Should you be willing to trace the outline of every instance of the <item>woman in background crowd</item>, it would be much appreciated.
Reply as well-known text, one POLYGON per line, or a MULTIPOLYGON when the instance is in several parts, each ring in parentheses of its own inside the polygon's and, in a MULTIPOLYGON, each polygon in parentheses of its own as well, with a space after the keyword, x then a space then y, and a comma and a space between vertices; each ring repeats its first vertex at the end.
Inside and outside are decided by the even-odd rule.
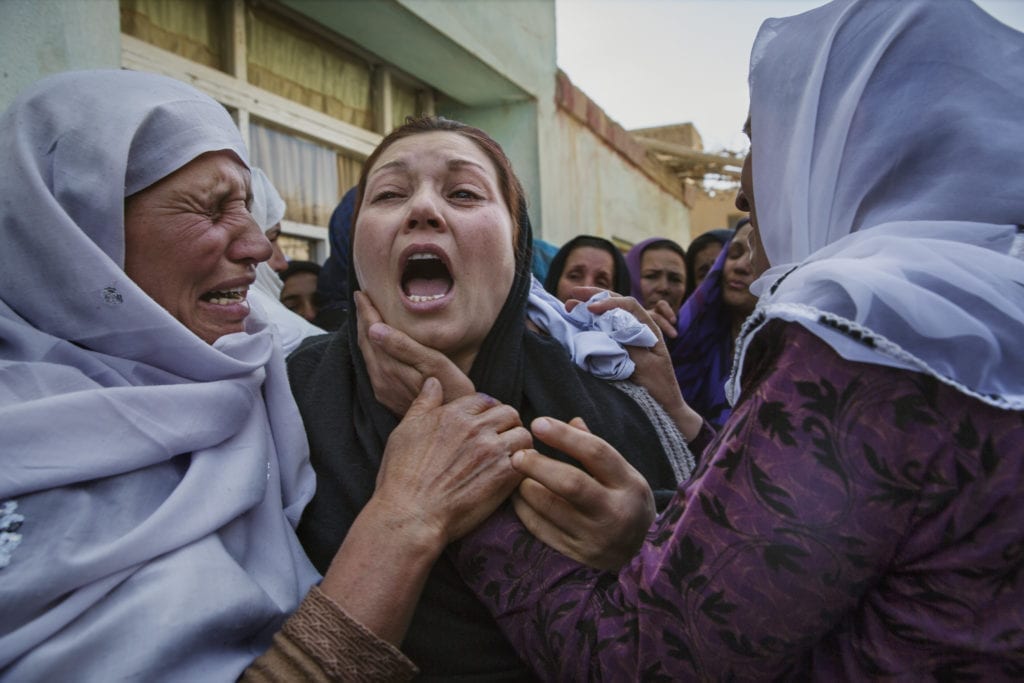
POLYGON ((587 235, 580 235, 572 239, 562 246, 551 261, 544 283, 544 288, 563 302, 571 298, 570 291, 574 286, 597 287, 625 295, 630 292, 630 273, 622 254, 613 243, 603 238, 587 235))
MULTIPOLYGON (((685 298, 691 296, 702 283, 707 276, 725 246, 732 238, 734 231, 730 229, 716 229, 703 233, 692 240, 686 252, 686 285, 685 298)), ((746 219, 737 224, 738 228, 746 219)))
POLYGON ((280 298, 281 302, 289 310, 312 323, 316 319, 319 309, 319 302, 317 290, 318 278, 322 268, 312 261, 291 261, 288 266, 281 274, 283 285, 280 298))
POLYGON ((753 229, 749 221, 744 221, 721 253, 702 284, 686 301, 679 312, 674 332, 667 342, 678 382, 685 401, 714 427, 721 427, 729 417, 730 409, 725 390, 725 384, 733 364, 735 341, 743 323, 753 311, 757 301, 749 288, 755 277, 751 266, 749 240, 753 229))
POLYGON ((276 328, 286 355, 298 347, 302 340, 308 337, 323 334, 324 330, 312 324, 312 320, 299 315, 283 305, 281 299, 283 288, 282 276, 290 266, 278 243, 281 231, 281 222, 285 215, 286 205, 267 175, 260 168, 254 167, 251 174, 252 199, 249 210, 257 224, 264 232, 272 247, 271 259, 256 265, 256 279, 246 298, 250 303, 255 302, 262 308, 276 328))
POLYGON ((642 241, 630 249, 625 258, 630 276, 630 295, 637 299, 647 310, 655 309, 660 301, 664 301, 666 305, 665 311, 674 316, 681 306, 686 294, 687 271, 685 250, 672 240, 656 237, 642 241))

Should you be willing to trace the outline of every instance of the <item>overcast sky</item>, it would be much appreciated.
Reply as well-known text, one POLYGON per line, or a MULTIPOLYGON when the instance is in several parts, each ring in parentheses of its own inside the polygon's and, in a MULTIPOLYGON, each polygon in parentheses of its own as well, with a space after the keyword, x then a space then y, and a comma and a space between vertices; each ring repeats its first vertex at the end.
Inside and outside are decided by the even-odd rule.
MULTIPOLYGON (((701 133, 706 150, 746 150, 746 140, 741 131, 748 104, 746 77, 750 49, 761 22, 766 18, 792 15, 823 4, 823 0, 556 0, 558 63, 572 81, 617 122, 628 129, 693 121, 701 133)), ((1024 0, 978 0, 978 4, 992 15, 1019 30, 1024 30, 1024 0)))

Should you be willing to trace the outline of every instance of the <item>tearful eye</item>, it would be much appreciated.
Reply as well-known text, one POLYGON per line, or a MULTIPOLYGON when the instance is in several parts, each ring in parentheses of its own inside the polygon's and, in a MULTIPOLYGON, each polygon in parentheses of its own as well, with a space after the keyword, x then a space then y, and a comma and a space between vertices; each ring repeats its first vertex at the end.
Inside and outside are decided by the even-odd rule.
POLYGON ((382 191, 373 196, 372 202, 383 201, 395 198, 399 196, 397 192, 391 191, 382 191))

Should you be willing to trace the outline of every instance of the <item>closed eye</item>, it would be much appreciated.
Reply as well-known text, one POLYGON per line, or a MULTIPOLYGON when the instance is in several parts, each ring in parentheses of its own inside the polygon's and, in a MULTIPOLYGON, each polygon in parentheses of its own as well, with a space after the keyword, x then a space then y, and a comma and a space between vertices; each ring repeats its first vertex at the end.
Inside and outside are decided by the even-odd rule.
POLYGON ((375 194, 372 198, 371 202, 386 201, 392 199, 397 198, 401 196, 400 194, 394 191, 390 190, 385 190, 375 194))
POLYGON ((458 189, 451 192, 449 196, 455 199, 468 200, 478 200, 483 198, 479 194, 467 189, 458 189))

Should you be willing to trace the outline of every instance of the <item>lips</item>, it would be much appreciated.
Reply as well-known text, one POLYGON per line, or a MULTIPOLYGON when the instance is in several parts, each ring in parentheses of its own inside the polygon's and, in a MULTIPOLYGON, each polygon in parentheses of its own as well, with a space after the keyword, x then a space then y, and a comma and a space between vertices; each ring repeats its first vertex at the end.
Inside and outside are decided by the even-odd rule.
POLYGON ((228 305, 238 303, 245 300, 247 295, 248 286, 227 289, 211 290, 200 297, 200 299, 209 303, 219 305, 228 305))
POLYGON ((442 299, 451 291, 454 281, 450 270, 447 256, 442 249, 434 245, 427 244, 423 245, 412 245, 404 251, 401 258, 402 272, 400 284, 403 293, 412 303, 427 303, 442 299))
POLYGON ((254 283, 254 277, 238 277, 219 283, 213 288, 200 295, 199 300, 213 305, 228 306, 245 303, 249 287, 254 283))

